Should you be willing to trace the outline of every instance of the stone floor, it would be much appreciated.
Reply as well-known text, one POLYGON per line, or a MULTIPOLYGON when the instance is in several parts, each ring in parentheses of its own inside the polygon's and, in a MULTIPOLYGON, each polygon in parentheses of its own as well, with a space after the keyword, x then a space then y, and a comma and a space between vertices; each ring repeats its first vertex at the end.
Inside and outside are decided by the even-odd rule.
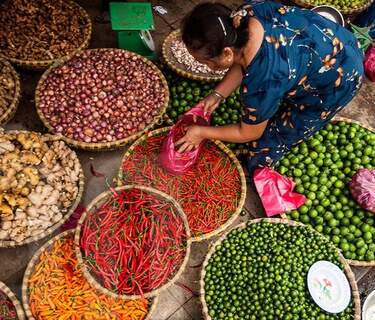
MULTIPOLYGON (((177 284, 171 287, 160 295, 156 310, 151 319, 157 320, 172 319, 181 320, 201 319, 202 317, 198 294, 199 286, 200 265, 203 260, 211 241, 201 242, 192 246, 192 254, 185 271, 177 282, 190 287, 191 291, 184 289, 177 284)), ((93 176, 90 171, 90 165, 93 165, 96 170, 105 174, 110 182, 116 175, 124 150, 96 153, 77 151, 85 172, 86 180, 86 190, 82 202, 86 206, 95 196, 106 189, 105 179, 93 176)), ((17 294, 20 298, 23 274, 28 262, 37 248, 48 240, 44 239, 37 243, 27 246, 14 249, 0 249, 0 280, 9 285, 17 294)), ((15 118, 5 127, 9 129, 20 128, 46 132, 35 111, 34 104, 34 91, 41 73, 20 71, 22 82, 22 99, 15 118)), ((152 1, 153 4, 165 7, 169 12, 162 17, 155 14, 156 28, 153 34, 159 49, 164 37, 173 30, 179 27, 181 18, 200 0, 179 0, 175 1, 152 1)), ((342 115, 361 121, 366 124, 375 127, 375 94, 374 85, 366 81, 357 98, 344 110, 342 115)), ((91 48, 104 47, 116 47, 116 42, 115 34, 111 31, 110 25, 100 25, 94 23, 92 43, 91 48)), ((354 268, 362 298, 366 297, 368 293, 375 289, 375 268, 354 268)), ((234 223, 264 215, 258 197, 253 190, 249 188, 245 209, 247 214, 234 223)), ((99 13, 99 0, 79 0, 78 2, 87 10, 91 17, 99 13)), ((223 1, 234 7, 242 1, 223 1)))

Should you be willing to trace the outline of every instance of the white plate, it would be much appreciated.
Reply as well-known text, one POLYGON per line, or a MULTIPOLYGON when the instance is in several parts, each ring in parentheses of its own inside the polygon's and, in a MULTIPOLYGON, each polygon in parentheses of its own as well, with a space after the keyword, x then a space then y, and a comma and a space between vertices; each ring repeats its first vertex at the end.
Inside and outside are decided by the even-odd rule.
POLYGON ((339 267, 332 263, 327 261, 319 261, 312 265, 308 273, 307 282, 309 291, 313 299, 318 306, 327 312, 332 313, 339 313, 345 310, 348 306, 351 300, 351 290, 349 282, 344 273, 339 267))

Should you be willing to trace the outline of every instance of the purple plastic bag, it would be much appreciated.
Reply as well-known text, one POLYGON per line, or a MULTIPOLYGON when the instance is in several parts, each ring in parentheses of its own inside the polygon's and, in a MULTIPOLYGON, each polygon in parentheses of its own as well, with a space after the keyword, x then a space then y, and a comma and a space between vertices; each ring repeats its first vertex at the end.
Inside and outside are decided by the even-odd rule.
POLYGON ((375 213, 375 170, 367 169, 361 169, 353 176, 349 186, 350 190, 353 197, 362 208, 368 211, 375 213))
POLYGON ((189 152, 179 153, 175 147, 175 142, 176 136, 180 135, 184 127, 195 124, 197 125, 206 126, 210 124, 210 115, 204 113, 203 105, 197 105, 184 114, 178 122, 173 126, 163 144, 159 159, 160 165, 172 174, 179 175, 184 173, 192 167, 198 158, 203 145, 204 141, 195 149, 189 152))

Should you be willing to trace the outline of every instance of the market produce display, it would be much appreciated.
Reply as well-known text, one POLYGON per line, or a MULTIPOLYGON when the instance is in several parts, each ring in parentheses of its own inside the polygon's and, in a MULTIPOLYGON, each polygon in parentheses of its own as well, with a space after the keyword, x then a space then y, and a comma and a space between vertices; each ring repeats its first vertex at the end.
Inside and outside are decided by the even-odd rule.
POLYGON ((309 7, 309 8, 322 5, 329 5, 334 7, 341 11, 341 13, 346 14, 347 14, 364 11, 367 7, 369 7, 373 1, 374 0, 318 0, 294 0, 295 3, 301 6, 305 7, 309 7))
POLYGON ((18 76, 16 72, 10 64, 4 60, 0 59, 0 125, 9 120, 10 116, 15 112, 20 94, 20 85, 18 76))
POLYGON ((375 261, 375 216, 371 213, 364 210, 352 199, 348 184, 355 173, 361 168, 375 168, 375 134, 357 124, 341 121, 337 123, 331 123, 311 137, 308 141, 293 148, 279 163, 277 169, 280 173, 292 177, 296 184, 296 192, 306 195, 308 201, 299 210, 288 212, 288 217, 312 226, 318 231, 326 235, 340 248, 347 259, 365 261, 375 261))
POLYGON ((159 155, 164 141, 170 128, 165 128, 151 132, 137 141, 126 153, 123 160, 119 177, 119 184, 139 184, 153 187, 170 195, 177 200, 182 207, 187 217, 194 241, 201 240, 212 236, 226 228, 237 216, 241 212, 246 194, 246 182, 242 168, 235 156, 221 143, 207 142, 203 147, 198 160, 193 167, 184 174, 176 176, 170 174, 159 165, 159 155))
POLYGON ((87 14, 74 1, 56 0, 36 0, 32 1, 24 0, 6 0, 0 6, 0 56, 11 60, 16 63, 19 62, 24 63, 36 61, 49 61, 49 65, 55 60, 64 56, 70 55, 78 49, 88 44, 89 39, 91 35, 91 23, 87 14))
POLYGON ((203 73, 212 73, 223 76, 225 75, 226 71, 214 71, 212 70, 206 65, 199 63, 189 52, 182 40, 176 39, 172 42, 171 47, 171 49, 177 61, 185 66, 189 71, 203 73))
POLYGON ((3 320, 24 320, 24 314, 22 310, 22 308, 19 302, 11 291, 4 283, 0 282, 0 319, 3 320))
POLYGON ((183 268, 187 261, 190 249, 190 234, 184 213, 173 199, 155 190, 149 188, 128 186, 123 188, 118 188, 99 196, 87 210, 80 220, 76 235, 78 260, 82 258, 84 265, 84 273, 98 284, 104 293, 130 298, 155 296, 155 292, 172 282, 183 268))
POLYGON ((64 137, 68 142, 80 147, 101 144, 105 147, 123 144, 155 123, 164 111, 169 99, 169 92, 164 78, 155 65, 139 55, 120 49, 95 49, 81 52, 59 66, 51 68, 42 78, 38 85, 36 97, 38 112, 44 122, 51 131, 64 137))
POLYGON ((83 187, 82 181, 83 173, 78 159, 75 153, 68 148, 64 142, 37 133, 22 131, 0 132, 0 244, 13 242, 17 245, 22 244, 32 239, 36 240, 48 231, 51 227, 63 222, 74 208, 81 195, 83 187))
POLYGON ((225 319, 230 320, 239 319, 309 319, 360 319, 360 309, 359 294, 353 275, 344 259, 339 254, 336 248, 326 239, 309 227, 292 225, 285 220, 277 219, 257 219, 247 224, 243 224, 220 238, 212 247, 204 263, 201 278, 201 300, 203 304, 203 311, 207 319, 225 319), (325 313, 311 299, 306 282, 307 274, 311 266, 316 262, 321 260, 327 260, 345 270, 352 287, 352 295, 354 300, 345 311, 337 315, 325 313))
POLYGON ((23 300, 27 316, 31 319, 47 320, 50 319, 92 319, 141 320, 146 319, 150 313, 151 303, 145 299, 132 300, 114 299, 105 295, 101 294, 90 286, 80 270, 74 251, 74 246, 73 231, 68 231, 54 238, 38 251, 29 264, 25 274, 23 286, 23 300))

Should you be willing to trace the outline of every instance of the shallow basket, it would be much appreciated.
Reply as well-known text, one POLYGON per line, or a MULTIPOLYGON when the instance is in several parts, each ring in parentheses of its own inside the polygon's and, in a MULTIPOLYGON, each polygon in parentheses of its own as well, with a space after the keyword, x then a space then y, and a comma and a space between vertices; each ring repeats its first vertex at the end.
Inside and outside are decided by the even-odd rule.
MULTIPOLYGON (((74 230, 68 230, 63 232, 51 239, 47 242, 35 253, 33 257, 28 264, 28 265, 23 278, 22 289, 22 300, 26 315, 30 320, 38 320, 32 313, 29 303, 28 282, 34 270, 36 264, 40 262, 40 257, 43 253, 48 251, 54 243, 54 242, 67 236, 67 235, 74 234, 74 230)), ((151 320, 152 312, 155 310, 158 298, 156 297, 151 300, 151 306, 145 319, 143 320, 151 320)))
MULTIPOLYGON (((13 64, 22 68, 32 70, 40 71, 44 70, 55 63, 60 60, 64 57, 59 57, 59 58, 48 60, 24 60, 8 57, 0 54, 0 57, 5 58, 13 64)), ((87 22, 86 26, 87 30, 86 32, 86 36, 82 43, 76 50, 72 52, 68 55, 66 57, 72 56, 78 51, 86 49, 89 45, 92 33, 92 23, 90 18, 86 11, 74 1, 68 0, 67 1, 71 9, 73 14, 78 14, 84 17, 87 22)))
POLYGON ((13 304, 16 310, 18 320, 26 320, 24 311, 20 302, 10 288, 6 286, 3 282, 0 281, 0 291, 2 291, 10 300, 13 304))
MULTIPOLYGON (((365 4, 358 8, 355 8, 344 10, 337 8, 342 14, 348 15, 362 12, 370 6, 374 0, 367 0, 365 4)), ((316 5, 308 3, 307 1, 303 0, 292 0, 295 4, 305 8, 310 8, 308 9, 315 7, 316 5)))
MULTIPOLYGON (((227 229, 240 215, 244 206, 246 198, 247 190, 247 186, 245 174, 242 167, 235 154, 220 141, 211 141, 234 163, 239 173, 241 181, 241 196, 238 202, 238 207, 234 213, 226 223, 225 223, 217 229, 209 233, 194 237, 191 238, 191 241, 195 242, 204 241, 218 235, 227 229)), ((147 138, 164 134, 170 131, 171 127, 166 127, 159 129, 155 130, 146 134, 140 138, 133 144, 128 148, 123 157, 121 164, 126 159, 132 154, 134 149, 139 145, 145 142, 147 138)), ((122 169, 121 167, 117 179, 117 185, 123 185, 122 178, 122 169)))
MULTIPOLYGON (((349 123, 356 124, 374 133, 375 133, 375 129, 367 125, 362 124, 358 121, 339 116, 335 116, 332 120, 331 122, 334 123, 341 122, 345 122, 349 123)), ((375 260, 373 261, 366 261, 354 260, 346 259, 351 266, 358 267, 371 267, 375 266, 375 260)), ((289 217, 285 214, 281 214, 280 216, 284 219, 288 219, 289 221, 289 217)), ((375 215, 374 218, 375 220, 375 215)))
MULTIPOLYGON (((137 57, 152 68, 157 72, 162 82, 164 89, 164 104, 160 111, 159 115, 155 117, 151 123, 145 127, 145 129, 126 138, 110 142, 90 143, 83 142, 66 137, 60 134, 57 134, 44 115, 40 107, 40 92, 42 84, 48 77, 52 70, 63 65, 68 61, 75 56, 66 57, 60 60, 52 66, 43 74, 38 83, 35 94, 35 102, 38 115, 45 126, 50 132, 57 135, 68 144, 79 149, 91 151, 116 150, 135 140, 145 132, 149 131, 157 125, 163 123, 163 116, 169 104, 169 90, 167 82, 164 76, 158 68, 149 60, 139 55, 132 52, 128 52, 137 57)), ((96 51, 103 52, 109 50, 108 48, 102 48, 100 49, 89 49, 89 51, 96 51)), ((76 55, 78 55, 83 52, 77 52, 76 55)), ((121 49, 114 49, 119 50, 126 51, 121 49)))
MULTIPOLYGON (((78 185, 78 192, 77 197, 70 208, 59 222, 51 226, 39 234, 35 236, 30 237, 19 243, 12 240, 0 240, 0 247, 10 248, 14 247, 21 246, 37 241, 50 235, 63 225, 70 217, 74 212, 81 200, 83 194, 84 188, 84 174, 81 166, 80 168, 80 175, 78 185)), ((57 141, 61 140, 58 136, 46 135, 44 140, 50 142, 57 141)), ((7 131, 4 133, 15 134, 22 132, 28 132, 26 131, 11 130, 13 131, 7 131)), ((73 150, 72 152, 77 156, 73 150)), ((1 136, 1 130, 0 133, 1 136)))
MULTIPOLYGON (((144 298, 151 298, 156 296, 161 292, 171 286, 179 277, 183 273, 189 259, 191 247, 190 231, 185 213, 177 202, 170 196, 155 189, 139 185, 129 185, 121 187, 114 188, 114 192, 121 192, 126 190, 137 189, 153 195, 171 204, 175 208, 176 212, 182 219, 184 224, 187 237, 186 242, 186 252, 185 257, 178 271, 164 284, 158 288, 151 291, 143 295, 144 298)), ((75 233, 75 250, 77 258, 83 274, 92 287, 93 287, 104 294, 113 298, 126 299, 138 299, 142 297, 141 295, 119 295, 110 290, 103 287, 91 274, 87 268, 83 258, 80 246, 80 238, 82 227, 86 218, 90 212, 100 207, 113 193, 112 190, 102 193, 94 199, 92 201, 88 206, 86 210, 81 217, 78 223, 75 233)))
MULTIPOLYGON (((255 219, 248 222, 243 223, 237 226, 223 235, 211 246, 207 255, 203 263, 200 280, 200 299, 203 307, 203 311, 204 319, 208 320, 212 320, 208 313, 208 308, 205 299, 204 279, 206 274, 205 268, 208 266, 209 260, 214 253, 217 246, 221 244, 227 237, 231 231, 238 229, 243 229, 250 224, 265 222, 276 224, 286 224, 290 226, 297 227, 306 227, 304 224, 293 221, 287 219, 267 218, 263 218, 259 219, 255 219)), ((347 277, 349 281, 351 287, 354 306, 353 306, 355 314, 353 320, 361 320, 361 306, 360 297, 355 277, 349 265, 345 259, 340 252, 338 252, 341 264, 344 266, 344 270, 347 277)), ((321 234, 312 229, 317 235, 321 236, 321 234)))
POLYGON ((225 76, 218 75, 214 73, 199 73, 187 70, 185 66, 177 61, 171 49, 171 45, 176 39, 181 38, 180 30, 175 30, 168 35, 165 39, 162 46, 162 53, 163 59, 170 69, 171 69, 179 75, 183 77, 188 78, 193 80, 209 82, 216 82, 221 80, 225 76))
POLYGON ((20 81, 19 77, 17 73, 10 63, 4 59, 0 58, 0 64, 3 64, 8 67, 11 71, 12 76, 15 83, 15 87, 13 99, 7 110, 2 114, 0 116, 0 125, 3 125, 7 123, 14 115, 17 109, 19 102, 21 94, 21 90, 20 81))

